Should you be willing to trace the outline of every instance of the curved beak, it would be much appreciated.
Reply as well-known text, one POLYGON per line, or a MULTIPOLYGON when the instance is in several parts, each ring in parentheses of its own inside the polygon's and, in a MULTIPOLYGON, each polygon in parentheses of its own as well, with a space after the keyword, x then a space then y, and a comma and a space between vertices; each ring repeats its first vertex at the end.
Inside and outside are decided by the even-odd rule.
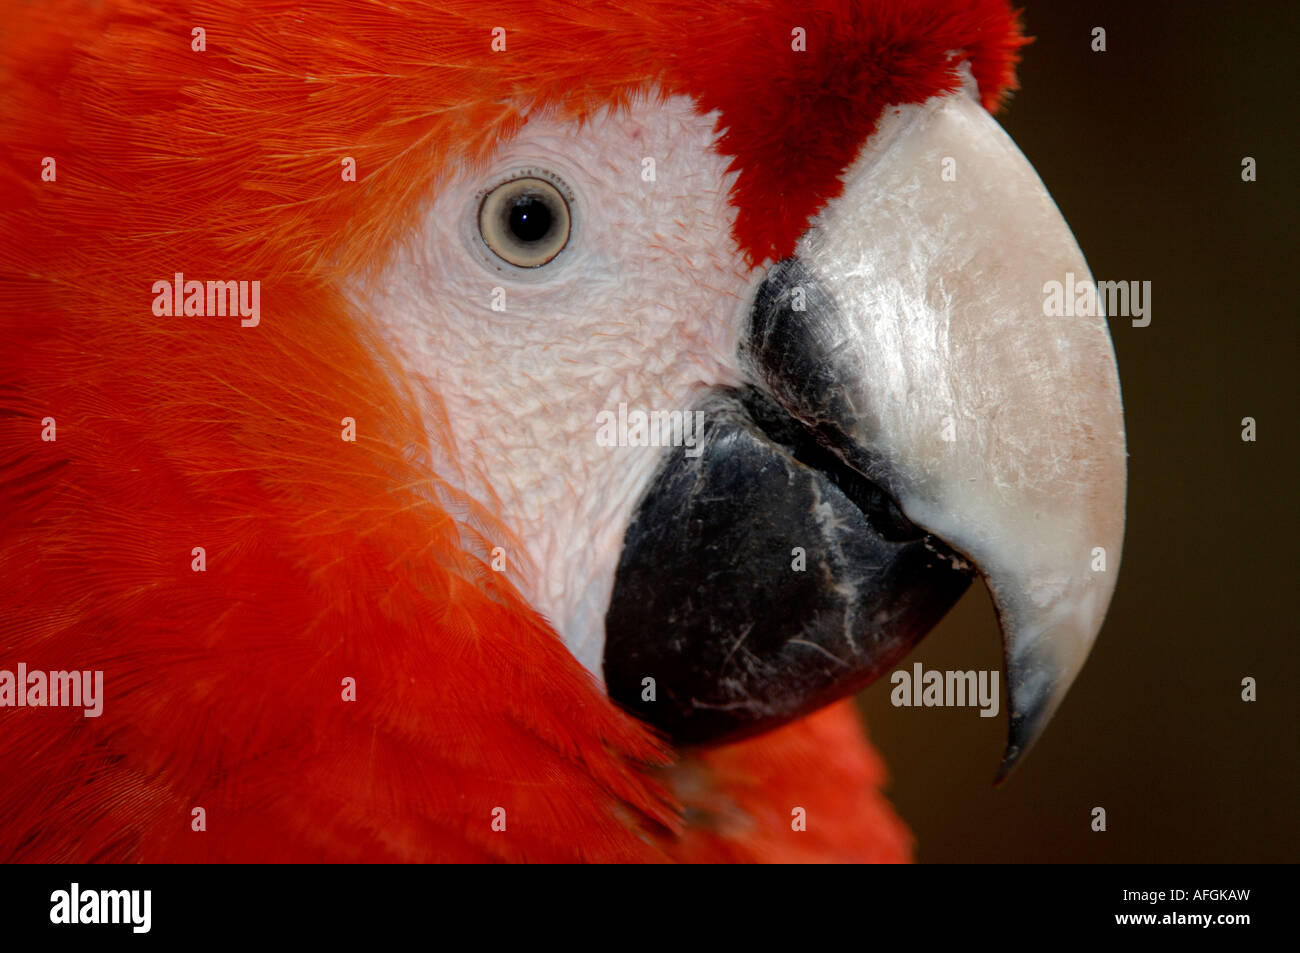
POLYGON ((1048 283, 1091 282, 1084 258, 1043 184, 1013 142, 971 96, 959 93, 886 115, 870 147, 846 175, 844 193, 826 208, 800 242, 796 258, 775 266, 761 291, 741 353, 756 384, 852 468, 887 490, 910 520, 973 561, 992 593, 1002 626, 1010 711, 1010 735, 999 781, 1034 743, 1082 666, 1102 623, 1114 588, 1124 527, 1126 452, 1116 361, 1104 316, 1047 316, 1048 283))

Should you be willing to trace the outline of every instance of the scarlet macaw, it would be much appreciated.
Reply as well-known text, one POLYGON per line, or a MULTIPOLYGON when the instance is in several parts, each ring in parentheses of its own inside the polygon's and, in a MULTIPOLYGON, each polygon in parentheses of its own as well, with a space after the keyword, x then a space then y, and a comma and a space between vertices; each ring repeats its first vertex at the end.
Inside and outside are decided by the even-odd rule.
POLYGON ((1122 534, 1125 447, 1115 364, 1104 318, 1050 318, 1041 312, 1043 282, 1088 271, 1040 180, 989 115, 1011 88, 1022 32, 1004 0, 509 2, 112 3, 9 4, 0 55, 6 93, 0 259, 3 294, 0 667, 104 672, 102 714, 66 707, 0 707, 0 857, 12 860, 900 860, 910 837, 878 790, 884 771, 842 697, 888 670, 982 572, 998 605, 1006 641, 1011 728, 1007 767, 1039 733, 1082 663, 1110 600, 1122 534), (638 411, 687 433, 647 446, 638 411))

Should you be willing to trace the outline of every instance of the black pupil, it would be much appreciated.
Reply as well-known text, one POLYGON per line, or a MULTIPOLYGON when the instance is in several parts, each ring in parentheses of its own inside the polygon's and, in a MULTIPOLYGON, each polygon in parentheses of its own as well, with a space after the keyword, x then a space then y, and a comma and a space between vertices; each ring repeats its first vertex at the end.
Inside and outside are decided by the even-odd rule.
POLYGON ((510 211, 509 222, 510 231, 520 242, 535 242, 546 236, 551 226, 551 213, 545 203, 535 195, 524 195, 517 199, 510 211))

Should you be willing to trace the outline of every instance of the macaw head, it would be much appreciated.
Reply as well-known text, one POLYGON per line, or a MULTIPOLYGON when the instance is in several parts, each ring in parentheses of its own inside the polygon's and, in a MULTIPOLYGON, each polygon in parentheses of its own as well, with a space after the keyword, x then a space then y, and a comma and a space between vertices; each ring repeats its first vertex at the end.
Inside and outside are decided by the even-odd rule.
POLYGON ((1111 598, 1123 529, 1126 454, 1116 365, 1104 317, 1045 316, 1044 283, 1089 277, 1086 262, 1040 179, 990 114, 1010 88, 1022 33, 1005 0, 591 4, 439 2, 313 5, 308 15, 209 3, 201 20, 166 11, 146 25, 108 4, 74 57, 33 53, 64 42, 53 11, 5 61, 31 101, 6 138, 61 157, 58 186, 21 180, 4 264, 43 326, 7 325, 29 350, 15 415, 66 418, 53 453, 71 469, 30 457, 19 474, 41 486, 22 512, 55 513, 67 544, 52 554, 40 534, 9 535, 4 555, 33 580, 16 590, 27 646, 68 647, 95 624, 130 640, 128 683, 161 664, 190 678, 154 689, 190 707, 224 699, 227 723, 154 726, 165 704, 136 694, 105 712, 142 733, 135 767, 185 803, 213 780, 197 762, 156 753, 160 731, 226 752, 226 772, 266 770, 250 753, 272 749, 266 698, 283 699, 275 730, 310 747, 311 761, 282 768, 337 808, 340 828, 374 831, 355 807, 373 788, 336 793, 338 757, 399 785, 420 809, 382 798, 394 842, 433 837, 427 819, 500 797, 500 785, 599 773, 585 804, 656 800, 602 758, 659 759, 663 751, 603 695, 677 745, 731 742, 790 722, 872 682, 932 628, 977 576, 988 585, 1001 621, 1011 717, 1005 772, 1039 735, 1086 658, 1111 598), (150 284, 179 272, 196 280, 261 280, 258 325, 204 313, 149 314, 150 284), (109 548, 121 575, 59 576, 91 540, 109 548), (436 736, 440 769, 466 779, 454 795, 409 781, 436 736), (311 685, 358 672, 358 708, 326 707, 311 685), (60 91, 86 114, 63 121, 49 98, 60 91), (322 744, 322 723, 349 740, 345 755, 322 744), (548 755, 519 756, 523 738, 542 739, 548 755), (187 565, 193 546, 205 547, 205 578, 187 565), (209 666, 254 660, 257 673, 209 666), (73 278, 90 300, 68 301, 73 278))
POLYGON ((514 538, 506 561, 516 585, 614 699, 679 742, 726 741, 778 725, 862 686, 886 670, 942 617, 976 573, 989 585, 1003 625, 1011 717, 1007 767, 1034 741, 1082 664, 1108 607, 1122 534, 1125 455, 1116 367, 1104 318, 1045 317, 1044 283, 1089 275, 1082 255, 1037 175, 987 111, 1005 93, 1020 35, 1003 3, 721 4, 684 21, 669 7, 572 19, 542 11, 476 55, 476 113, 511 131, 483 155, 448 163, 435 194, 391 261, 355 300, 382 325, 409 375, 439 397, 436 417, 456 448, 432 466, 500 517, 514 538), (1094 572, 1096 548, 1112 555, 1108 572, 1094 572))

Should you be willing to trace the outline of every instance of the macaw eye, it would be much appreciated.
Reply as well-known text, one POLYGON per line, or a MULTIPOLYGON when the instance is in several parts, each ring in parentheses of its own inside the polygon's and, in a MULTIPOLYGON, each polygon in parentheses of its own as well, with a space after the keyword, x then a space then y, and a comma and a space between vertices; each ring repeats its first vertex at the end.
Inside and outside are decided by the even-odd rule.
POLYGON ((567 244, 570 233, 569 205, 559 190, 549 182, 539 178, 525 177, 503 183, 484 196, 479 211, 479 229, 483 240, 494 254, 510 264, 523 268, 535 268, 550 262, 567 244))

